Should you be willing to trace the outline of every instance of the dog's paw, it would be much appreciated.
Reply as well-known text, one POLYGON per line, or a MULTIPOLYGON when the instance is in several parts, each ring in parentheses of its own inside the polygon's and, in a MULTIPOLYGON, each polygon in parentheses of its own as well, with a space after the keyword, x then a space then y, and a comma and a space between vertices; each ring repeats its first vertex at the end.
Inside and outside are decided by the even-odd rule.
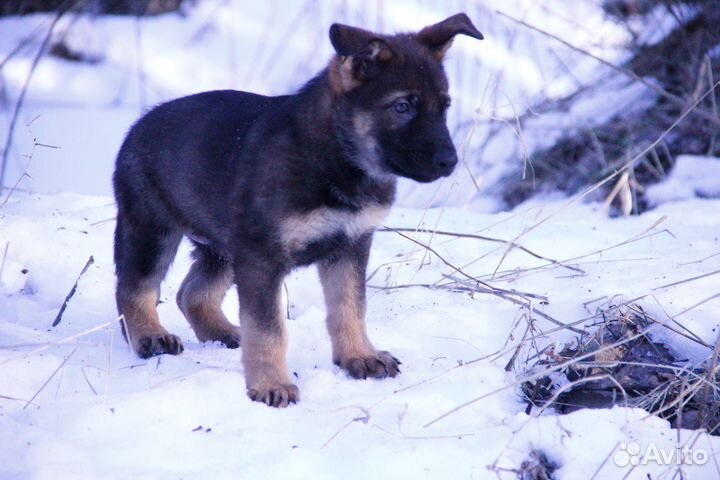
POLYGON ((223 337, 219 340, 224 346, 230 349, 236 349, 240 347, 241 343, 241 339, 239 335, 232 334, 228 334, 223 337))
POLYGON ((142 358, 146 359, 156 355, 165 354, 177 355, 183 352, 184 348, 179 337, 175 335, 167 333, 160 333, 158 334, 147 334, 138 338, 135 344, 136 353, 142 358))
POLYGON ((263 403, 270 407, 281 408, 287 407, 291 404, 296 404, 299 400, 299 390, 297 386, 293 384, 280 384, 267 387, 248 388, 247 393, 251 400, 263 403))
POLYGON ((394 377, 401 373, 399 366, 403 363, 387 351, 377 351, 374 355, 360 358, 351 358, 341 362, 341 366, 351 377, 356 379, 377 378, 394 377))

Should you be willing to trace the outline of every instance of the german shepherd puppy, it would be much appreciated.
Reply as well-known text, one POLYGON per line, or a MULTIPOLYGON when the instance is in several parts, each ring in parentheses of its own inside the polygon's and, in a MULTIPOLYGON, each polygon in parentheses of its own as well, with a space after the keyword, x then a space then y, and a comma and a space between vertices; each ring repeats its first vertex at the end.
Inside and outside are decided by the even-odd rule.
POLYGON ((394 199, 398 175, 426 183, 451 174, 458 160, 445 121, 450 99, 442 59, 456 34, 484 38, 465 14, 458 14, 416 33, 388 36, 338 24, 332 25, 328 35, 336 53, 326 68, 294 95, 270 97, 232 90, 206 92, 174 100, 152 109, 131 128, 118 154, 113 181, 118 210, 114 247, 117 281, 116 298, 127 341, 140 357, 183 352, 181 340, 161 326, 156 308, 163 279, 185 234, 194 245, 194 261, 177 294, 177 303, 200 341, 220 341, 230 348, 241 347, 248 397, 277 408, 299 401, 299 390, 292 382, 286 362, 287 336, 283 318, 280 293, 284 277, 293 267, 318 263, 327 308, 327 325, 332 343, 333 361, 355 379, 397 376, 400 362, 390 353, 376 349, 368 338, 364 321, 366 267, 374 229, 382 223, 394 199), (237 287, 240 306, 240 328, 228 321, 220 308, 226 291, 234 283, 237 287))

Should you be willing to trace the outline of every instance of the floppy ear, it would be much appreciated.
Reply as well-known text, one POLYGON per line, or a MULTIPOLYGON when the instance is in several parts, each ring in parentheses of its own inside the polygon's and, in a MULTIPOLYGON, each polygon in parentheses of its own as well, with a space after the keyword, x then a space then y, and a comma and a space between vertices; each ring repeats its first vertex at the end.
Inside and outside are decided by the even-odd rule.
POLYGON ((436 24, 425 27, 421 31, 417 33, 415 37, 418 42, 427 46, 431 50, 438 60, 442 60, 446 52, 451 45, 455 35, 462 34, 481 40, 484 38, 472 23, 466 14, 460 13, 448 18, 436 24))
POLYGON ((392 51, 381 35, 354 27, 334 23, 330 28, 329 33, 331 44, 340 58, 333 61, 331 65, 331 75, 336 76, 334 84, 341 90, 347 91, 357 86, 364 81, 377 75, 381 67, 381 63, 389 60, 393 55, 392 51))

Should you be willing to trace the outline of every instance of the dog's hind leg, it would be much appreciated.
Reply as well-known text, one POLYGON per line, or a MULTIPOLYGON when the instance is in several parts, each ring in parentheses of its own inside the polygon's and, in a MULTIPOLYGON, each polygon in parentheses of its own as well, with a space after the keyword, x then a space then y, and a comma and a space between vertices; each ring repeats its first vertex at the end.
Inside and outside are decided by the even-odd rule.
POLYGON ((145 358, 164 353, 179 354, 183 349, 180 339, 176 336, 168 333, 160 323, 156 307, 160 293, 160 285, 176 253, 182 234, 177 228, 154 219, 147 212, 142 212, 143 206, 139 204, 129 211, 119 205, 115 237, 115 259, 117 278, 116 300, 119 312, 123 317, 123 331, 132 348, 140 357, 145 358))
POLYGON ((359 379, 393 377, 400 373, 400 361, 388 352, 375 350, 368 337, 365 322, 366 299, 365 292, 365 281, 366 269, 372 236, 368 234, 359 239, 338 256, 319 264, 319 272, 324 292, 327 309, 327 325, 332 343, 333 361, 347 372, 351 377, 359 379))
POLYGON ((195 260, 188 274, 182 283, 177 295, 177 304, 191 325, 199 341, 219 341, 229 348, 238 348, 240 344, 240 328, 230 323, 221 310, 221 305, 227 290, 233 283, 233 272, 230 263, 208 247, 204 245, 197 245, 193 254, 195 260))

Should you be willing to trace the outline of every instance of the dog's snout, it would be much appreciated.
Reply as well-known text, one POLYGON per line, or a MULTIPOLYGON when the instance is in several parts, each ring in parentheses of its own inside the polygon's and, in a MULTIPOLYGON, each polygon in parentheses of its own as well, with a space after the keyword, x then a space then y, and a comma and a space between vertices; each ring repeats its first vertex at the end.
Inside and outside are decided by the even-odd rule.
POLYGON ((453 171, 455 167, 458 162, 458 158, 456 152, 454 148, 444 148, 435 153, 433 157, 433 165, 445 176, 449 175, 453 171))

